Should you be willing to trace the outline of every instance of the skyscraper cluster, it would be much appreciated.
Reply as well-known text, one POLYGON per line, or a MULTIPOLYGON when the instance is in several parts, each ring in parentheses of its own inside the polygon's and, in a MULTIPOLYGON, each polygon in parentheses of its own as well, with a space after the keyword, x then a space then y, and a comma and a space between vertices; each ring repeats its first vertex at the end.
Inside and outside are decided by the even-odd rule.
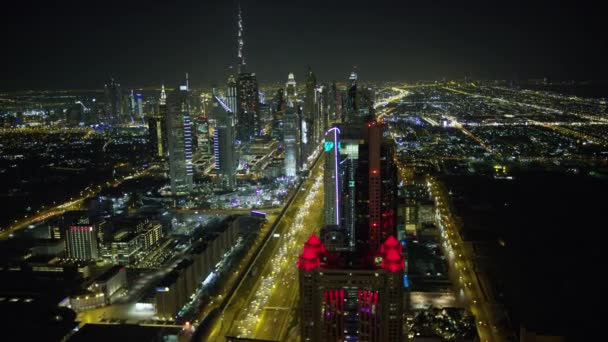
POLYGON ((396 238, 397 170, 393 162, 393 151, 392 142, 383 138, 384 123, 376 121, 371 104, 367 107, 373 111, 359 111, 357 105, 356 74, 352 73, 350 78, 352 82, 347 92, 351 99, 347 101, 349 119, 326 130, 323 148, 324 158, 325 224, 321 229, 320 239, 313 234, 305 245, 298 261, 300 288, 300 332, 303 341, 401 341, 402 333, 404 259, 401 245, 396 238))

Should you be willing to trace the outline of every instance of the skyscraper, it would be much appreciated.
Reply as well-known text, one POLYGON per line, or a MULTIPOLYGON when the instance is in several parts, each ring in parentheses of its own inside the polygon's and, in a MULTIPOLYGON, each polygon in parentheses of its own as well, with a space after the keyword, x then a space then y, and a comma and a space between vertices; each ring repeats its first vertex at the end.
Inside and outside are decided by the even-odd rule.
POLYGON ((238 100, 239 102, 237 138, 243 142, 247 142, 259 135, 260 125, 258 114, 258 104, 259 100, 258 85, 255 73, 240 73, 238 79, 237 88, 238 86, 238 100))
POLYGON ((143 119, 144 114, 143 103, 143 97, 141 93, 137 93, 136 96, 136 100, 137 100, 136 104, 137 106, 137 110, 135 114, 135 120, 139 122, 143 119))
POLYGON ((357 83, 358 77, 357 73, 353 70, 349 76, 347 84, 347 88, 346 92, 345 105, 343 109, 345 111, 344 116, 344 120, 348 122, 353 122, 355 116, 357 111, 357 83))
POLYGON ((298 133, 298 117, 295 111, 294 104, 290 100, 283 116, 283 143, 285 156, 284 160, 285 176, 292 177, 296 176, 299 150, 297 142, 298 133))
POLYGON ((244 45, 244 39, 243 34, 244 28, 241 9, 240 6, 240 1, 238 4, 237 33, 237 60, 238 58, 237 65, 237 71, 240 75, 240 73, 245 72, 245 68, 246 64, 244 55, 243 51, 244 45))
POLYGON ((153 154, 156 159, 161 159, 165 157, 167 153, 167 149, 166 108, 166 95, 164 86, 162 84, 158 110, 149 115, 148 116, 148 123, 150 147, 153 154))
POLYGON ((395 235, 395 217, 397 202, 397 171, 393 159, 393 145, 389 142, 383 142, 382 138, 384 126, 382 123, 371 120, 364 125, 364 141, 359 147, 359 161, 357 167, 357 191, 356 195, 357 209, 357 233, 363 239, 368 240, 368 246, 373 251, 378 251, 382 243, 388 236, 395 235))
POLYGON ((170 93, 167 99, 167 112, 168 148, 171 184, 171 188, 173 196, 189 194, 193 187, 192 140, 191 122, 189 108, 189 91, 187 85, 181 85, 179 88, 170 93))
POLYGON ((316 103, 315 90, 317 85, 316 81, 316 77, 312 71, 313 70, 309 67, 307 72, 305 92, 304 112, 302 126, 302 136, 301 141, 304 153, 303 158, 308 158, 319 141, 315 141, 317 134, 315 131, 317 122, 315 121, 316 113, 315 115, 316 103))
POLYGON ((238 12, 237 51, 238 74, 237 83, 237 95, 238 105, 237 118, 238 124, 237 135, 237 139, 243 142, 248 142, 260 134, 260 123, 258 110, 259 98, 259 92, 257 80, 255 73, 247 72, 244 51, 244 25, 239 3, 238 12))
POLYGON ((325 225, 340 225, 341 221, 341 199, 342 189, 340 177, 340 154, 339 150, 340 146, 340 131, 338 127, 333 127, 325 133, 324 154, 325 163, 324 168, 324 191, 325 225))
POLYGON ((197 142, 197 153, 202 157, 210 157, 212 154, 212 146, 210 138, 210 134, 209 123, 208 119, 205 117, 197 120, 197 126, 196 130, 197 132, 196 136, 197 142))
POLYGON ((214 132, 214 147, 215 165, 218 189, 227 190, 233 190, 236 186, 236 173, 237 161, 235 153, 234 138, 234 122, 233 113, 229 106, 216 95, 213 95, 213 108, 215 112, 216 122, 216 126, 214 132))
POLYGON ((403 341, 403 279, 405 264, 401 245, 394 237, 395 232, 394 207, 396 203, 396 169, 392 161, 392 142, 383 140, 382 125, 371 118, 361 126, 343 125, 339 128, 333 127, 327 131, 324 148, 325 158, 325 208, 326 224, 321 231, 321 240, 313 235, 305 244, 298 262, 300 287, 300 329, 302 341, 403 341), (348 226, 354 222, 356 233, 350 233, 348 226), (346 218, 356 213, 356 222, 346 218), (356 198, 352 201, 353 193, 356 198))
POLYGON ((104 88, 105 100, 105 115, 108 121, 113 123, 117 123, 123 121, 122 114, 122 95, 121 91, 120 84, 115 81, 114 78, 111 78, 110 82, 106 84, 104 88))
POLYGON ((338 255, 332 255, 314 234, 305 244, 298 261, 300 292, 300 332, 302 341, 359 341, 382 342, 399 342, 403 340, 403 288, 404 262, 401 245, 392 235, 383 242, 378 262, 369 255, 360 253, 342 252, 338 255))
POLYGON ((238 97, 237 82, 235 76, 231 73, 228 78, 226 93, 226 103, 230 109, 233 115, 235 121, 237 119, 234 114, 238 112, 239 104, 238 97))
POLYGON ((66 255, 68 259, 81 261, 84 260, 94 260, 98 258, 98 244, 96 227, 91 223, 89 217, 83 216, 74 221, 73 224, 69 225, 65 231, 66 255))
POLYGON ((285 86, 285 91, 287 99, 294 101, 298 100, 297 99, 297 86, 294 74, 293 73, 289 73, 288 75, 288 79, 285 86))
POLYGON ((135 90, 131 89, 128 96, 128 110, 129 116, 126 121, 132 122, 136 116, 137 108, 136 100, 135 96, 134 91, 135 90))

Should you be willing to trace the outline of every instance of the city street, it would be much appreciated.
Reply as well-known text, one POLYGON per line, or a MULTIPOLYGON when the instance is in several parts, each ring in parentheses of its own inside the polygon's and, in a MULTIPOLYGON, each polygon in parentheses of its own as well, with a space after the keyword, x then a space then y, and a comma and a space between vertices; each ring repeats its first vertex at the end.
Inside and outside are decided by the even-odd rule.
POLYGON ((306 239, 313 233, 317 233, 322 223, 323 188, 322 183, 323 168, 321 157, 311 171, 310 175, 279 222, 271 242, 261 251, 250 272, 232 297, 218 320, 209 330, 209 335, 203 337, 203 341, 224 341, 226 335, 252 338, 281 340, 287 335, 290 329, 297 326, 294 319, 298 290, 297 258, 306 239))

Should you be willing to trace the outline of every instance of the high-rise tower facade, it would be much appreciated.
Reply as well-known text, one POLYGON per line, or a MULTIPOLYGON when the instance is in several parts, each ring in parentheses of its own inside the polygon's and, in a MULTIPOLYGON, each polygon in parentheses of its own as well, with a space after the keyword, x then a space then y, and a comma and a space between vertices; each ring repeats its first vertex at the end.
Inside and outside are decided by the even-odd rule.
POLYGON ((288 75, 288 79, 285 86, 285 94, 288 100, 296 101, 297 99, 297 86, 294 74, 293 73, 289 73, 288 75))
POLYGON ((88 217, 80 217, 67 227, 65 231, 66 257, 72 260, 84 261, 93 260, 98 259, 98 249, 97 230, 88 217))
MULTIPOLYGON (((226 91, 226 103, 230 109, 233 114, 238 113, 239 104, 238 97, 237 81, 234 75, 230 74, 228 78, 227 86, 226 91)), ((236 117, 233 118, 236 120, 236 117)))
POLYGON ((192 141, 192 128, 190 116, 189 101, 189 91, 187 85, 181 85, 179 88, 170 93, 167 99, 167 112, 168 150, 170 171, 171 189, 173 196, 189 194, 193 187, 192 141))
POLYGON ((214 132, 214 146, 215 166, 218 188, 225 190, 233 190, 236 186, 236 170, 237 164, 234 143, 234 124, 233 113, 227 104, 214 94, 213 99, 213 110, 215 111, 216 125, 214 132))
POLYGON ((257 80, 255 73, 240 73, 238 77, 237 87, 238 91, 237 96, 239 102, 238 115, 238 129, 237 131, 238 139, 243 142, 247 142, 259 135, 260 128, 260 124, 258 116, 259 92, 257 80))
POLYGON ((106 84, 104 88, 105 100, 105 115, 108 121, 114 123, 123 122, 122 99, 122 94, 120 84, 115 81, 114 78, 111 78, 110 82, 106 84))
POLYGON ((338 127, 333 127, 325 133, 324 152, 324 158, 325 162, 324 169, 324 193, 325 225, 341 225, 341 203, 342 187, 340 173, 340 131, 338 127))
POLYGON ((285 156, 284 159, 285 176, 292 177, 296 176, 299 154, 298 139, 298 117, 295 111, 293 102, 289 101, 283 117, 283 143, 285 156))
POLYGON ((310 67, 309 66, 306 79, 305 92, 304 112, 302 124, 302 136, 301 141, 304 153, 303 157, 306 158, 311 154, 313 150, 317 145, 318 141, 316 141, 317 137, 318 137, 316 117, 316 94, 315 90, 317 86, 316 76, 315 76, 310 67))
POLYGON ((300 332, 302 341, 344 341, 397 342, 403 340, 404 275, 405 263, 401 245, 394 236, 395 230, 394 210, 396 203, 396 169, 393 162, 392 142, 383 138, 383 125, 370 117, 367 122, 339 125, 328 130, 325 136, 325 176, 324 180, 326 225, 321 229, 321 240, 313 235, 305 244, 298 261, 300 289, 300 332))
POLYGON ((151 150, 155 158, 160 159, 164 158, 167 153, 167 146, 168 142, 166 120, 166 94, 164 86, 162 84, 158 108, 154 113, 148 116, 148 120, 149 138, 151 150))

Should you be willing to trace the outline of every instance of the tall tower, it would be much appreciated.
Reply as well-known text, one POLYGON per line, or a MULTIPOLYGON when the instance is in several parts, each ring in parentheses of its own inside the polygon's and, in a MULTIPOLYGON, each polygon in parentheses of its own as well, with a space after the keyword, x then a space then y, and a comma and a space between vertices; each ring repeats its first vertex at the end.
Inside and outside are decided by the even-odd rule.
POLYGON ((315 130, 316 125, 315 118, 316 96, 315 98, 316 78, 309 65, 306 80, 304 111, 304 119, 302 123, 303 130, 302 131, 302 143, 305 145, 303 157, 307 157, 312 153, 313 149, 316 145, 317 141, 314 141, 316 135, 315 130))
POLYGON ((297 95, 296 82, 295 77, 293 73, 289 73, 288 75, 288 79, 285 86, 285 90, 288 100, 296 101, 297 99, 297 95))
POLYGON ((109 122, 117 123, 122 121, 122 95, 121 91, 120 84, 115 81, 114 78, 111 78, 110 82, 106 84, 104 88, 105 98, 105 106, 106 116, 109 122))
POLYGON ((239 3, 238 10, 237 52, 238 66, 237 91, 238 111, 236 112, 238 125, 237 134, 237 139, 243 142, 248 142, 260 134, 259 105, 259 92, 257 79, 255 73, 246 72, 246 64, 243 50, 244 44, 243 38, 244 30, 244 25, 240 5, 239 3))
POLYGON ((134 91, 135 90, 131 89, 128 96, 129 117, 128 118, 129 122, 133 122, 134 118, 136 117, 137 107, 134 91))
POLYGON ((214 94, 213 99, 213 110, 215 111, 216 125, 214 132, 214 147, 215 165, 218 189, 227 190, 233 190, 236 186, 236 174, 237 160, 235 155, 234 142, 234 124, 233 113, 229 106, 214 94))
POLYGON ((298 148, 297 144, 298 128, 298 118, 292 101, 289 102, 283 117, 283 142, 285 154, 284 162, 285 172, 285 176, 292 177, 296 176, 298 161, 298 148))
POLYGON ((237 39, 237 50, 238 66, 237 70, 239 74, 246 71, 246 64, 244 55, 243 50, 244 46, 243 33, 244 29, 240 3, 238 5, 238 21, 237 26, 238 24, 237 39))
POLYGON ((136 117, 138 122, 142 122, 140 121, 142 120, 144 115, 143 104, 143 98, 141 93, 137 93, 136 96, 137 104, 137 109, 135 117, 136 117))
MULTIPOLYGON (((228 78, 226 93, 226 103, 230 109, 233 114, 233 120, 234 118, 235 122, 237 118, 234 114, 238 112, 238 100, 237 81, 234 75, 230 74, 228 78)), ((238 122, 233 123, 236 125, 238 122)))
POLYGON ((259 96, 257 79, 255 73, 240 73, 239 75, 237 87, 238 91, 237 96, 239 103, 238 120, 238 139, 243 142, 249 142, 253 138, 259 135, 259 120, 258 116, 259 96))
POLYGON ((358 77, 357 73, 353 70, 350 74, 347 84, 347 89, 345 105, 344 112, 345 110, 344 117, 347 122, 353 121, 353 117, 356 115, 357 109, 357 83, 358 77))
POLYGON ((155 113, 149 115, 148 120, 149 138, 151 150, 155 158, 162 159, 166 154, 167 145, 166 114, 166 95, 164 85, 162 85, 158 109, 155 113))
POLYGON ((178 90, 171 92, 167 99, 167 122, 169 149, 168 148, 171 185, 172 194, 175 196, 180 195, 186 195, 190 193, 193 187, 192 141, 192 133, 189 104, 189 93, 186 85, 181 85, 178 90))
POLYGON ((85 216, 86 217, 80 217, 69 226, 67 228, 65 232, 66 257, 73 260, 94 260, 98 258, 98 249, 97 230, 95 229, 95 225, 91 224, 89 218, 85 216))
POLYGON ((340 199, 342 192, 340 178, 340 154, 339 150, 340 146, 340 131, 338 127, 332 127, 327 131, 325 135, 324 152, 325 156, 324 177, 324 191, 325 225, 340 225, 341 207, 340 199))

